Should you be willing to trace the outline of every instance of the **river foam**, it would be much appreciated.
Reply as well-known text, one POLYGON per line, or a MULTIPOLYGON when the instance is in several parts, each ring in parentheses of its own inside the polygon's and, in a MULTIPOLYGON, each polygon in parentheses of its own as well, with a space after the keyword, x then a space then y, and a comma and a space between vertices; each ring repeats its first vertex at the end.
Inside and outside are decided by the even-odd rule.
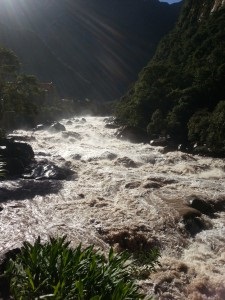
POLYGON ((224 159, 206 158, 178 152, 163 154, 160 147, 153 147, 147 144, 134 144, 116 139, 114 135, 116 129, 106 129, 103 117, 85 117, 87 122, 73 119, 60 121, 66 128, 66 133, 51 133, 47 131, 14 131, 14 136, 26 136, 35 151, 36 160, 49 159, 59 166, 67 166, 78 175, 71 180, 66 181, 46 180, 41 181, 21 179, 1 182, 1 202, 0 255, 11 249, 20 246, 25 239, 32 242, 40 235, 44 241, 50 236, 66 234, 74 246, 81 242, 85 245, 93 243, 105 251, 111 246, 119 250, 127 248, 132 251, 139 247, 156 246, 160 248, 162 267, 158 267, 157 272, 139 283, 147 294, 155 293, 156 299, 225 299, 225 216, 223 211, 225 202, 224 167, 224 159), (194 208, 188 207, 192 198, 200 199, 216 208, 212 215, 203 214, 194 208))

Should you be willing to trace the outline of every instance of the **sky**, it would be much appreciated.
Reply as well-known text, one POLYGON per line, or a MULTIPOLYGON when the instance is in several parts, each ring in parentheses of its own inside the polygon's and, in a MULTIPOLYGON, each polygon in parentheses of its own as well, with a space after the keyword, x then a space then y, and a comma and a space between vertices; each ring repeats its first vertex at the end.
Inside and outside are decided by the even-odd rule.
POLYGON ((180 0, 160 0, 160 2, 167 2, 171 4, 174 3, 182 1, 180 0))

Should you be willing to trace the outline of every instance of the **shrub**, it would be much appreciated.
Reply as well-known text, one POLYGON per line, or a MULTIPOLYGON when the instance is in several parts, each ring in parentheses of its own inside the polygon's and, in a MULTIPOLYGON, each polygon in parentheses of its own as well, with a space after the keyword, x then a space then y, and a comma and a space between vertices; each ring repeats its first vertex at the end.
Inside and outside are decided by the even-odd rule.
POLYGON ((99 252, 94 250, 92 245, 83 250, 80 245, 74 249, 70 248, 65 236, 62 238, 51 238, 49 242, 41 244, 40 236, 33 245, 25 241, 20 252, 13 261, 11 258, 6 268, 5 275, 8 279, 10 283, 10 292, 14 299, 46 299, 50 298, 55 299, 104 300, 115 299, 113 300, 132 299, 143 299, 145 295, 138 293, 138 287, 134 282, 130 274, 130 264, 128 263, 129 255, 125 252, 116 255, 111 248, 107 258, 99 252))

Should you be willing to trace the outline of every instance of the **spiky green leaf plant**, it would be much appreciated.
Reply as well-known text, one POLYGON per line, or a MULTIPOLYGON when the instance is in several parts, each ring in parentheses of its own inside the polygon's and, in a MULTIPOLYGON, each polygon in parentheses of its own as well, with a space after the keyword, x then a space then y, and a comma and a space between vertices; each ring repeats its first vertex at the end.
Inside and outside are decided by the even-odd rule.
POLYGON ((15 299, 48 299, 67 300, 71 299, 86 300, 106 300, 143 299, 145 296, 138 291, 138 287, 130 273, 130 265, 127 260, 131 257, 126 252, 119 254, 115 254, 111 248, 107 258, 98 251, 94 250, 93 246, 82 249, 81 245, 72 250, 65 236, 61 238, 51 238, 49 242, 42 244, 40 237, 35 241, 34 246, 28 242, 24 242, 21 252, 17 256, 15 260, 10 260, 4 275, 9 278, 11 295, 15 299))

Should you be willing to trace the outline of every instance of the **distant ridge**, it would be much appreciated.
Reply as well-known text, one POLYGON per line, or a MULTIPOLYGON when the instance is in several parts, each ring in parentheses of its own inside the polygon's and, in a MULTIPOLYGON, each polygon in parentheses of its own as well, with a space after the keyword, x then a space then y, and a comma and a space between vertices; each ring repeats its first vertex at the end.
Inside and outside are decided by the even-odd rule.
POLYGON ((24 71, 34 74, 42 81, 53 81, 62 97, 91 98, 101 100, 110 100, 120 97, 132 82, 136 80, 138 73, 153 54, 159 41, 174 25, 178 17, 181 4, 170 5, 166 3, 161 3, 157 0, 75 0, 50 0, 11 0, 11 9, 5 1, 1 7, 0 16, 2 25, 0 27, 0 44, 10 48, 17 53, 22 63, 24 71))

